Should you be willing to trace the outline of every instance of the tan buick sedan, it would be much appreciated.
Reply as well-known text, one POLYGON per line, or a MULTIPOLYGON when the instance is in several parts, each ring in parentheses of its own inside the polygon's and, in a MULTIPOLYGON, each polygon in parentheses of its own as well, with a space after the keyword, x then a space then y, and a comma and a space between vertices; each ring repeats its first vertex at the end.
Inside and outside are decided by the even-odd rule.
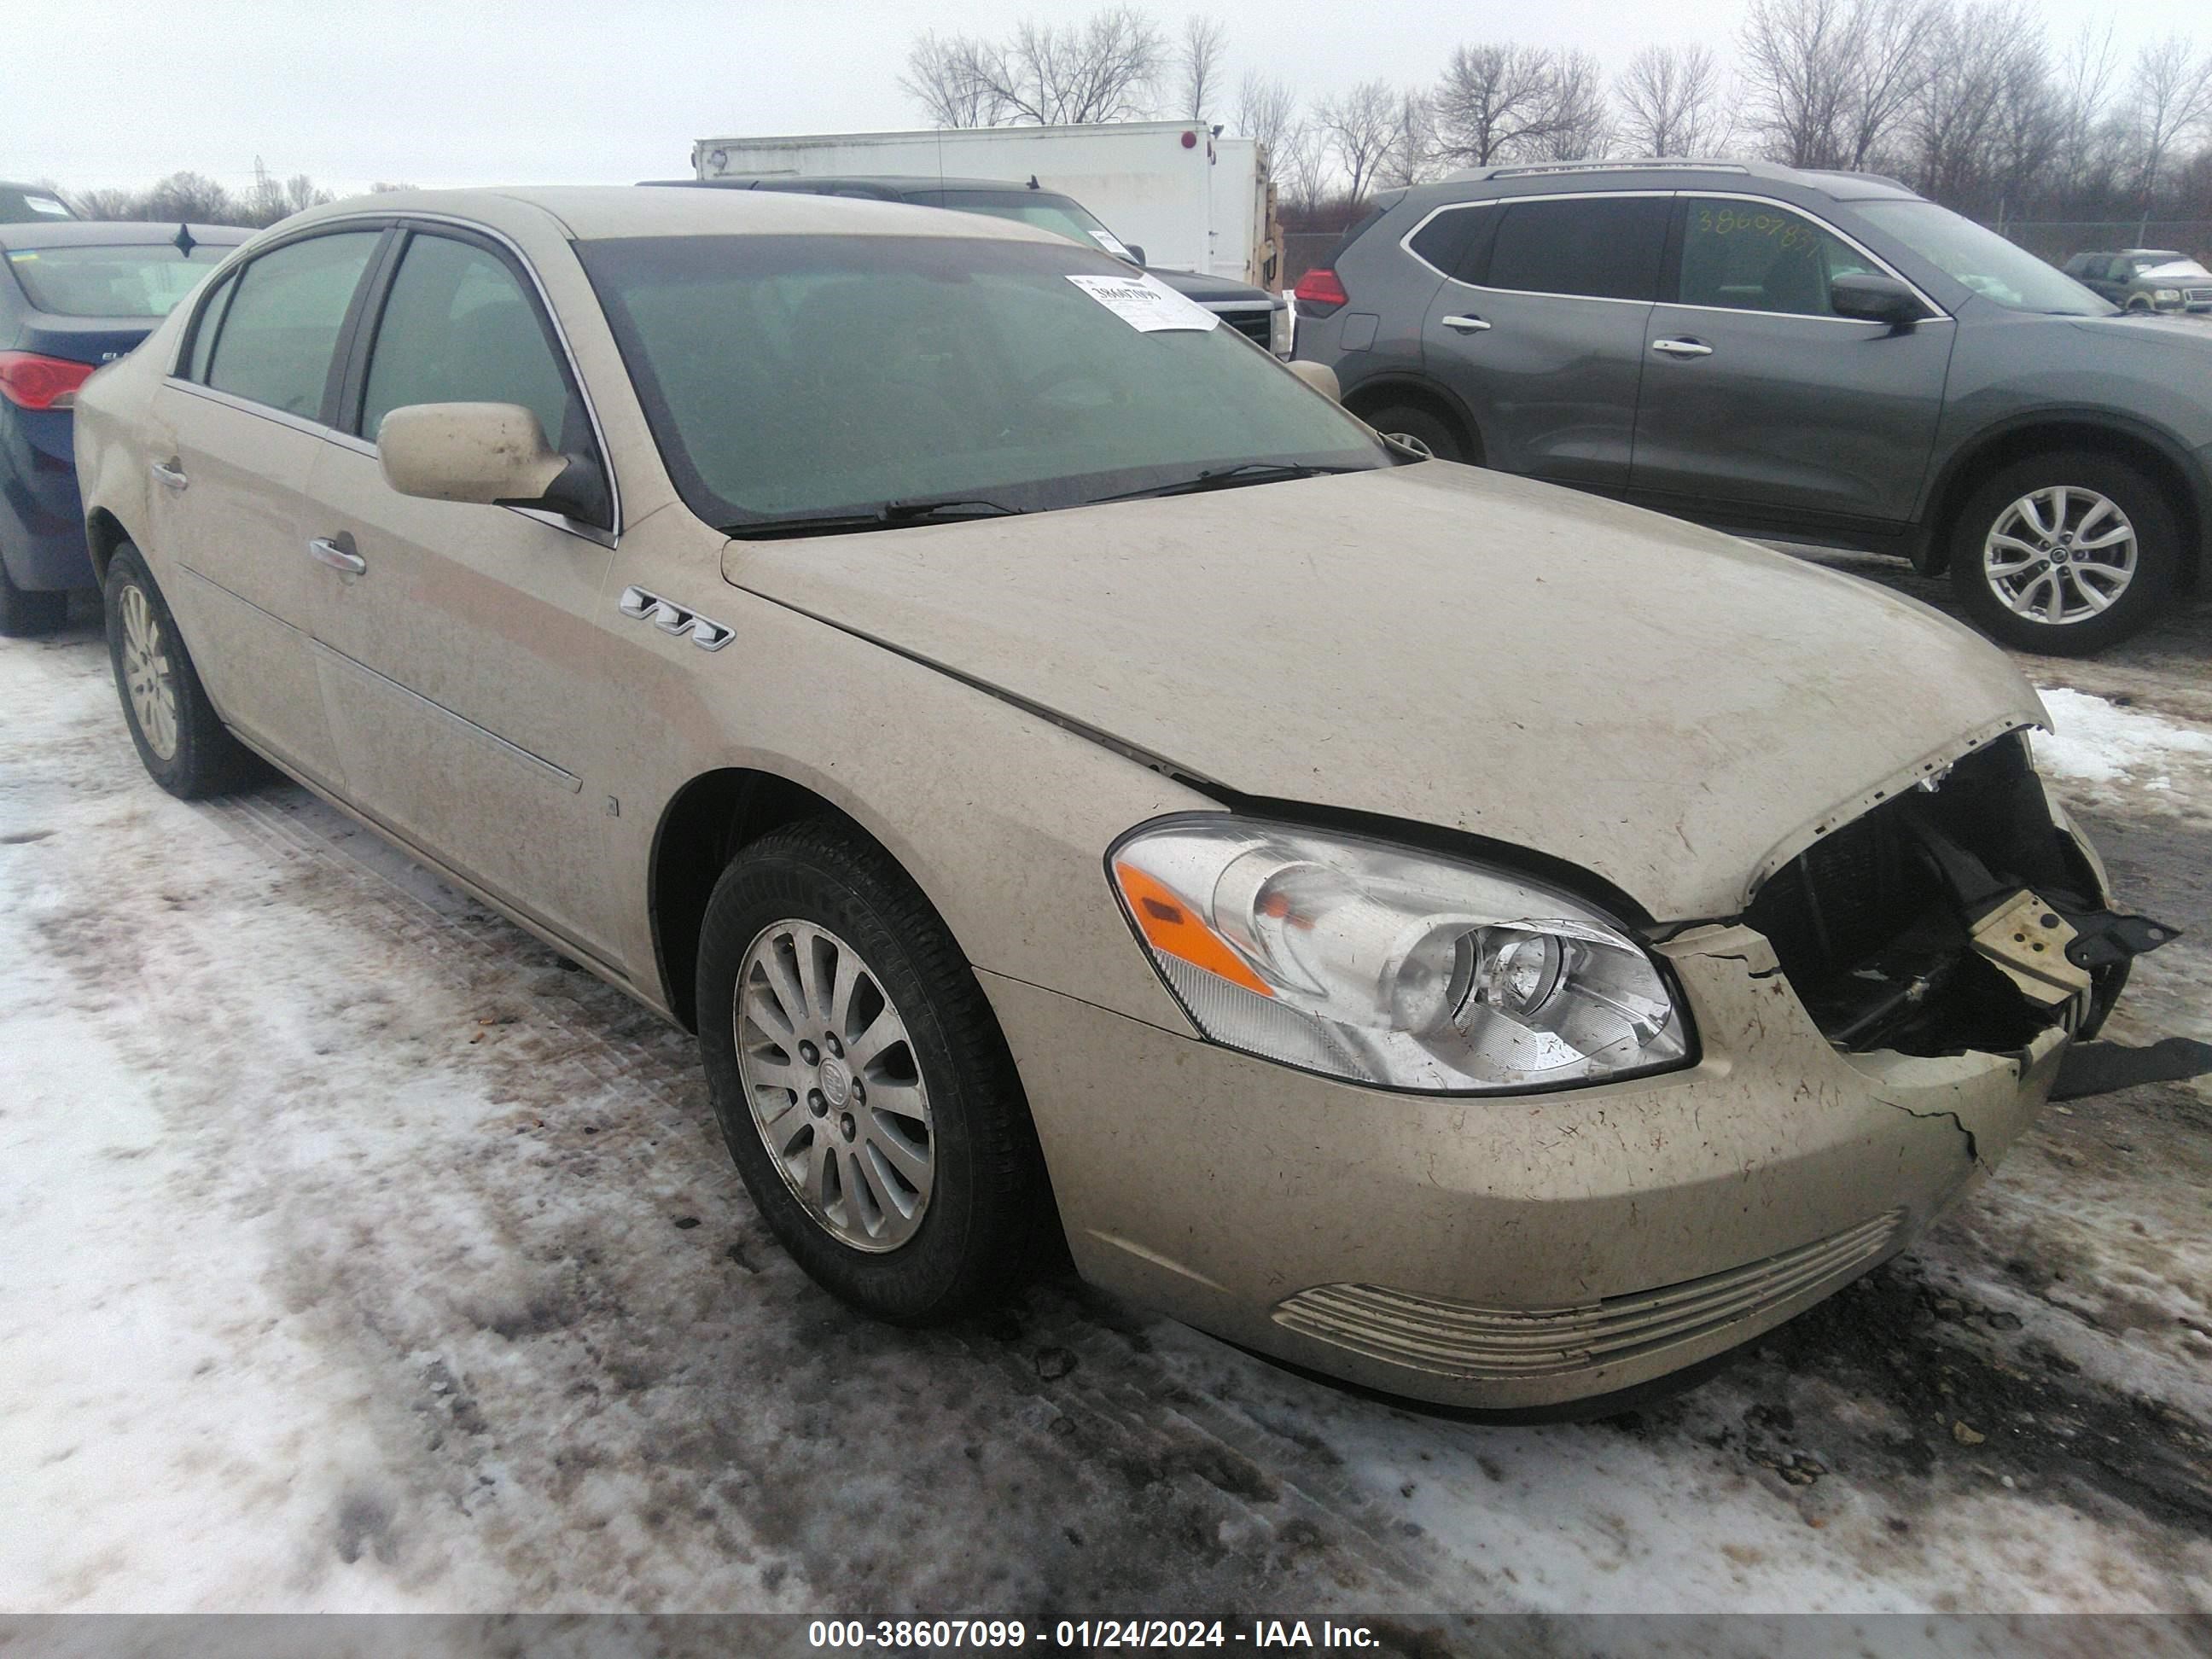
POLYGON ((919 1323, 973 1308, 1060 1235, 1085 1278, 1281 1359, 1407 1397, 1480 1407, 1552 1407, 1638 1385, 1741 1343, 1889 1257, 1996 1162, 2044 1102, 2069 1041, 2103 1018, 2141 936, 2030 767, 2038 699, 1995 649, 1919 606, 1679 522, 1424 457, 1378 439, 1318 388, 1161 286, 1058 238, 972 216, 799 196, 632 188, 394 194, 308 212, 251 243, 79 403, 77 449, 125 716, 153 778, 186 798, 225 787, 258 754, 649 1006, 696 1030, 727 1146, 778 1237, 823 1286, 878 1316, 919 1323))

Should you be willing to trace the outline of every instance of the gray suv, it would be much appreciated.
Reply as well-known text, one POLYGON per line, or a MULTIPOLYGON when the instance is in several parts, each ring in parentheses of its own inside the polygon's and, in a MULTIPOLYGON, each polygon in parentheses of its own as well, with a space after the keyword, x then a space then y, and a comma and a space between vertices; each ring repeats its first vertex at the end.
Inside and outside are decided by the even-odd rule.
POLYGON ((1949 570, 1965 606, 1985 631, 2014 647, 2069 654, 2095 651, 2144 625, 2197 576, 2212 504, 2212 408, 2204 396, 2212 336, 2177 322, 2130 317, 2022 249, 1885 179, 1736 163, 1670 161, 1491 167, 1385 195, 1297 291, 1296 356, 1333 368, 1355 414, 1437 454, 1622 498, 1741 534, 1902 554, 1925 573, 1949 570))

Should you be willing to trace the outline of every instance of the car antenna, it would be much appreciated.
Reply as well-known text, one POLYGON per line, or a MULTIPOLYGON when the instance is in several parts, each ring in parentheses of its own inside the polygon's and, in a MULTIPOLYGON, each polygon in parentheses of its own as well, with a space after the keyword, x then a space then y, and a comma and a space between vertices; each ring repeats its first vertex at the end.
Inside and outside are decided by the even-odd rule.
POLYGON ((1033 173, 1029 179, 1026 187, 1032 191, 1036 191, 1041 189, 1037 176, 1033 173))
POLYGON ((181 256, 189 258, 192 251, 198 244, 191 235, 187 223, 180 222, 177 236, 173 240, 181 256))

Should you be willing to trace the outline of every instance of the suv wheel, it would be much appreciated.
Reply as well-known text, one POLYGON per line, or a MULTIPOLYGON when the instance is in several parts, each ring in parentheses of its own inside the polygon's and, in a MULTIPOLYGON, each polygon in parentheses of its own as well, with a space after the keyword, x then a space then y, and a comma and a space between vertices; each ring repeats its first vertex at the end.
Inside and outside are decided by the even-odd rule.
POLYGON ((2060 452, 2022 460, 2002 470, 1975 491, 1954 527, 1949 568, 1960 603, 1982 631, 2015 648, 2059 655, 2090 654, 2132 634, 2152 620, 2181 572, 2181 536, 2179 519, 2165 493, 2148 477, 2124 462, 2091 452, 2060 452))
POLYGON ((1376 431, 1439 459, 1464 462, 1473 460, 1470 447, 1453 424, 1423 406, 1400 404, 1382 407, 1362 417, 1376 431))
POLYGON ((775 832, 739 854, 715 886, 702 927, 697 979, 701 1047, 714 1109, 725 1141, 753 1199, 784 1247, 821 1285, 866 1312, 897 1323, 929 1324, 964 1314, 994 1297, 1025 1262, 1044 1198, 1041 1161, 1011 1055, 974 975, 937 913, 890 858, 848 826, 816 820, 775 832))
POLYGON ((198 799, 233 787, 251 775, 254 766, 250 755, 226 728, 207 697, 165 601, 137 550, 127 543, 118 549, 110 566, 105 589, 106 624, 112 669, 129 731, 148 773, 164 789, 183 799, 198 799))

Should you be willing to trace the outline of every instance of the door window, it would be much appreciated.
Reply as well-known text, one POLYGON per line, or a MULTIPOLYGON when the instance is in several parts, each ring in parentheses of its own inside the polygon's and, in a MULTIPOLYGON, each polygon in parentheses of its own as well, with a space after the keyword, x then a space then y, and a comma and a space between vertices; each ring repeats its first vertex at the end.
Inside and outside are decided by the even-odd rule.
POLYGON ((360 279, 383 233, 370 230, 321 235, 281 246, 248 263, 219 300, 228 306, 204 370, 208 386, 289 413, 319 421, 337 342, 360 279))
POLYGON ((1656 300, 1671 202, 1665 197, 1613 198, 1594 197, 1512 203, 1505 208, 1490 253, 1486 287, 1546 294, 1642 301, 1656 300))
POLYGON ((1686 305, 1811 316, 1834 316, 1829 285, 1835 276, 1874 272, 1873 264, 1843 240, 1797 213, 1769 203, 1714 198, 1688 198, 1682 242, 1680 302, 1686 305))
POLYGON ((395 408, 422 404, 479 402, 519 404, 535 413, 549 443, 564 451, 590 448, 583 416, 536 307, 507 263, 484 247, 447 237, 417 234, 410 239, 386 300, 370 356, 360 431, 373 440, 385 416, 395 408))

